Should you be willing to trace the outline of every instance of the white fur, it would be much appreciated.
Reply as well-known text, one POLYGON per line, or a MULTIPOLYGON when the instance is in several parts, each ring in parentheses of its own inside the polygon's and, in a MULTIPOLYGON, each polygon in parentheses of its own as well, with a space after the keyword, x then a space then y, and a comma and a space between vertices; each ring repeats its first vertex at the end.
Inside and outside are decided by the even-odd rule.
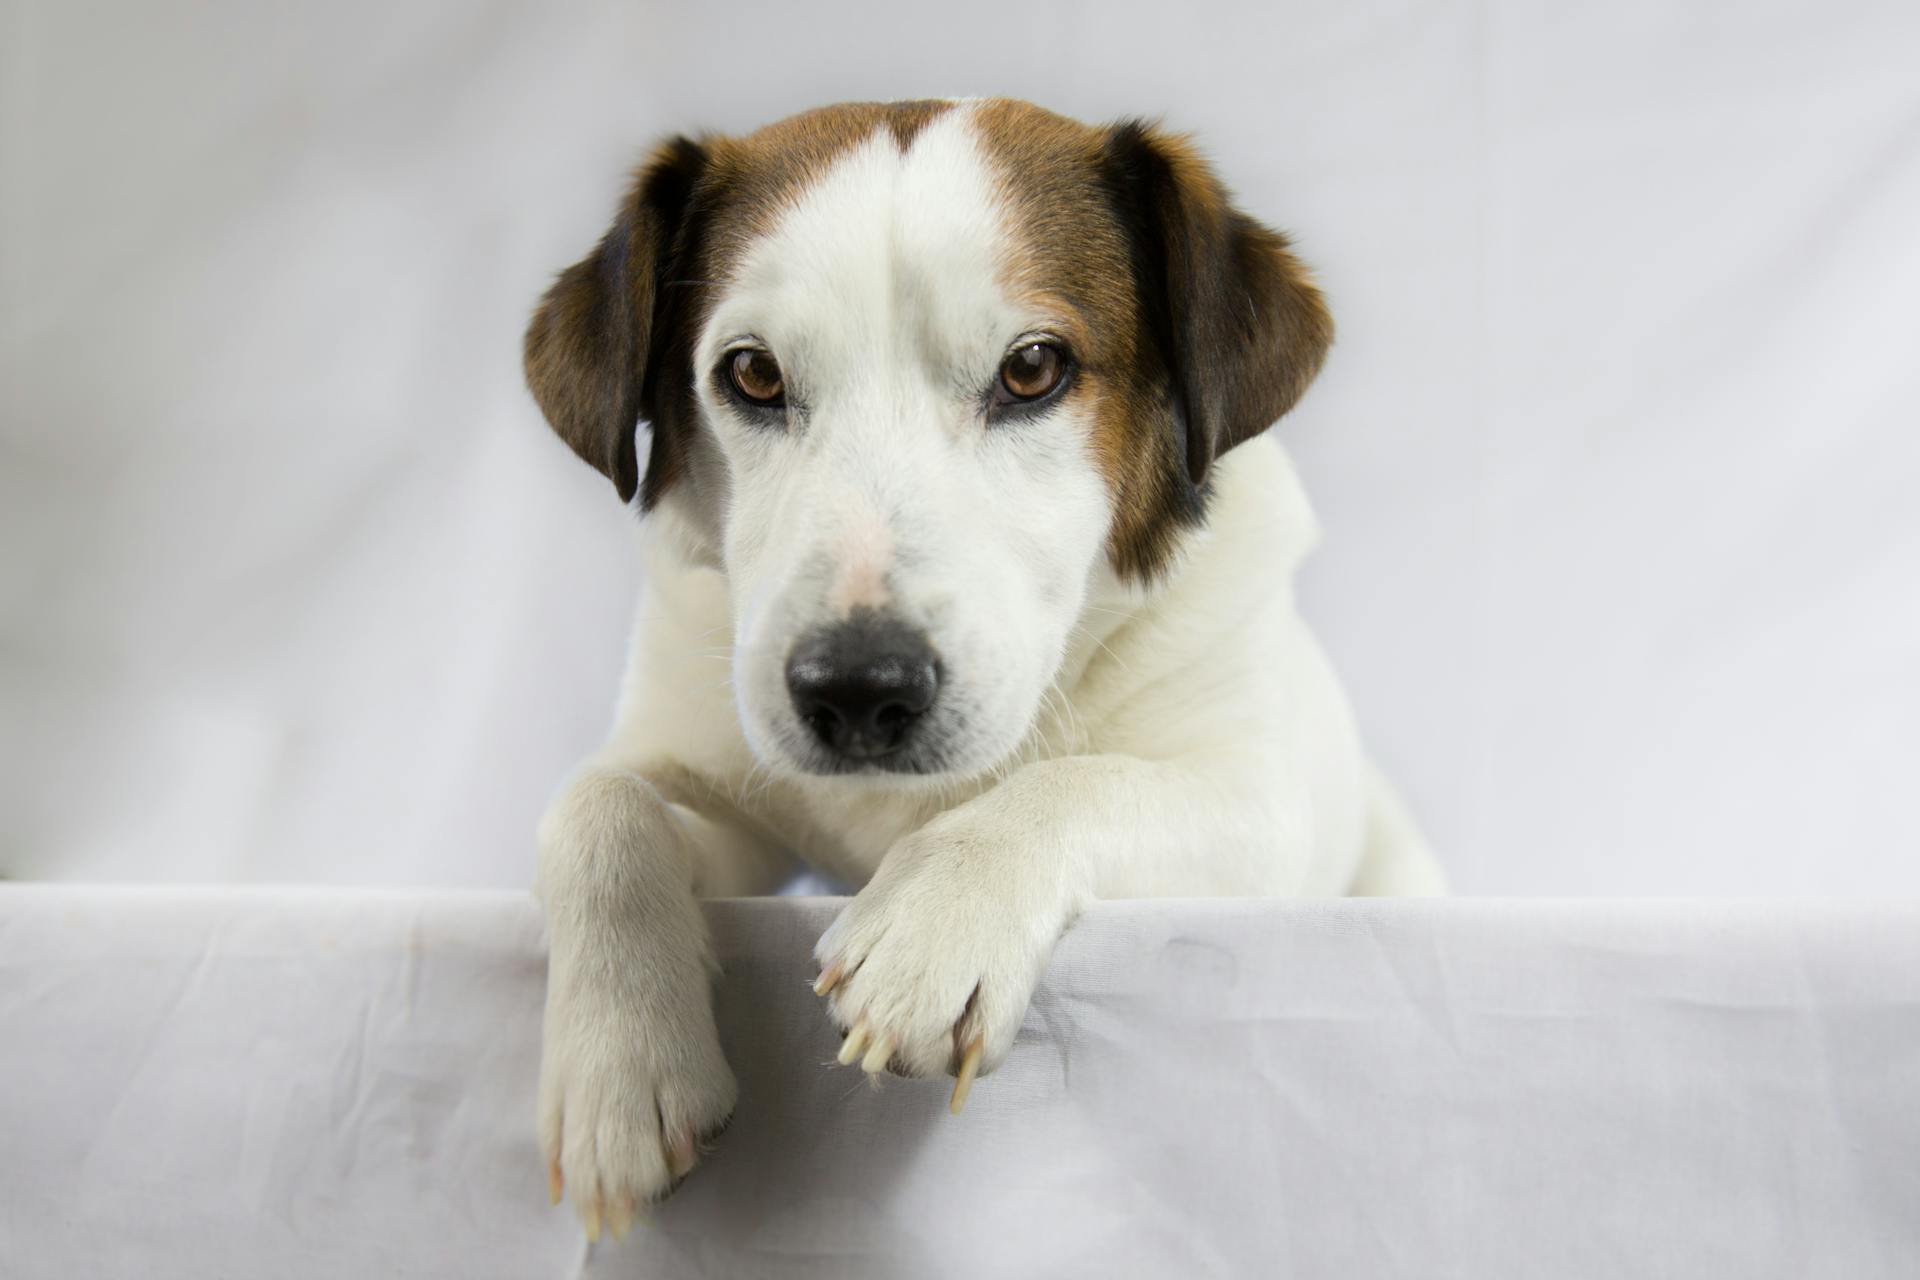
POLYGON ((540 885, 554 945, 542 1080, 542 1138, 586 1214, 659 1193, 670 1181, 664 1150, 723 1121, 735 1092, 714 1033, 698 895, 767 892, 791 871, 786 851, 861 889, 815 951, 824 969, 845 974, 827 1004, 839 1026, 859 1024, 916 1073, 952 1070, 958 1021, 984 1041, 984 1071, 1006 1057, 1054 941, 1087 901, 1106 896, 1437 892, 1440 880, 1415 831, 1365 761, 1340 685, 1295 610, 1290 576, 1317 536, 1314 519, 1283 451, 1264 436, 1219 459, 1208 521, 1152 591, 1120 582, 1105 562, 1110 499, 1087 446, 1091 425, 1069 411, 1007 430, 983 425, 978 396, 1012 342, 1056 322, 1006 298, 998 284, 1006 230, 965 109, 936 118, 903 155, 884 131, 837 161, 747 255, 697 343, 696 367, 711 368, 743 337, 772 349, 804 411, 782 432, 744 419, 702 385, 725 491, 716 569, 684 554, 703 540, 668 503, 641 535, 648 578, 613 736, 563 792, 542 826, 540 885), (794 638, 813 625, 875 601, 925 627, 944 660, 940 702, 967 712, 951 733, 955 768, 942 777, 812 776, 782 674, 794 638))

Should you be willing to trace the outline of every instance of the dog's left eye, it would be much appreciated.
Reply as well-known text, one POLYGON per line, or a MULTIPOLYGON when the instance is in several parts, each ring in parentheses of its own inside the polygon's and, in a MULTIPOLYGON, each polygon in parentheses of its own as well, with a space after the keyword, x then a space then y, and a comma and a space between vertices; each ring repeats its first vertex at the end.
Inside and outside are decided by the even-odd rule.
POLYGON ((1030 342, 1017 347, 1005 357, 1000 367, 994 391, 995 402, 1002 404, 1029 402, 1042 398, 1059 386, 1065 375, 1068 365, 1067 357, 1060 347, 1050 342, 1030 342))
POLYGON ((771 353, 762 348, 743 348, 733 352, 727 361, 727 373, 733 387, 746 400, 756 406, 770 408, 782 406, 785 402, 784 378, 779 363, 771 353))

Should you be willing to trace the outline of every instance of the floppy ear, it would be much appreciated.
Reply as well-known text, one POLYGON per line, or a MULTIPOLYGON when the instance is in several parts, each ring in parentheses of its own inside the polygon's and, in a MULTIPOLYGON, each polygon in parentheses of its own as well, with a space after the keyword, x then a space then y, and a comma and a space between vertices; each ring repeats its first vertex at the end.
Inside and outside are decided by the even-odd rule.
POLYGON ((695 185, 708 164, 706 150, 681 136, 662 145, 638 172, 615 221, 592 253, 563 272, 536 309, 525 335, 524 368, 529 387, 553 430, 582 458, 612 480, 623 502, 631 500, 640 484, 634 438, 636 425, 643 417, 653 428, 642 508, 649 508, 678 472, 684 441, 676 440, 672 400, 684 391, 669 368, 673 305, 660 288, 691 249, 687 216, 695 185))
POLYGON ((1148 331, 1159 344, 1173 386, 1176 417, 1183 417, 1188 477, 1196 487, 1203 481, 1214 458, 1264 431, 1295 404, 1320 369, 1332 336, 1332 320, 1321 295, 1283 237, 1232 207, 1221 183, 1187 143, 1138 120, 1115 125, 1107 141, 1108 168, 1131 227, 1148 331))

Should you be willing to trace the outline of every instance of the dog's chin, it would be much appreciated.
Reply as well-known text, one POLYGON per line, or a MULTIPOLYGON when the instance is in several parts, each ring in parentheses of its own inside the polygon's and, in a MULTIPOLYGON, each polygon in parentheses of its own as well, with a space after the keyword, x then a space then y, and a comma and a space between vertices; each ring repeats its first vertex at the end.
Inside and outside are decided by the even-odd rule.
MULTIPOLYGON (((951 767, 935 754, 904 749, 885 756, 873 758, 850 757, 827 751, 801 753, 787 768, 792 774, 817 779, 840 778, 874 781, 897 787, 913 787, 917 782, 932 786, 952 782, 967 775, 951 767)), ((771 770, 780 771, 780 766, 764 761, 771 770)))

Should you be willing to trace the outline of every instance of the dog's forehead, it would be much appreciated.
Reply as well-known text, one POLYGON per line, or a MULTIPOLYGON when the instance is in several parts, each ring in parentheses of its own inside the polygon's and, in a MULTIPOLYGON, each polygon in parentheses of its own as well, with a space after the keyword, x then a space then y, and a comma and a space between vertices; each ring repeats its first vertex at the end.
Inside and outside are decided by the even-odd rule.
POLYGON ((1122 236, 1098 175, 1102 132, 1019 101, 852 104, 819 109, 714 145, 718 193, 706 263, 710 276, 738 289, 787 292, 813 306, 874 306, 876 290, 888 290, 901 318, 935 303, 952 323, 966 327, 969 294, 979 310, 990 297, 1056 316, 1066 324, 1126 307, 1127 264, 1122 236))

